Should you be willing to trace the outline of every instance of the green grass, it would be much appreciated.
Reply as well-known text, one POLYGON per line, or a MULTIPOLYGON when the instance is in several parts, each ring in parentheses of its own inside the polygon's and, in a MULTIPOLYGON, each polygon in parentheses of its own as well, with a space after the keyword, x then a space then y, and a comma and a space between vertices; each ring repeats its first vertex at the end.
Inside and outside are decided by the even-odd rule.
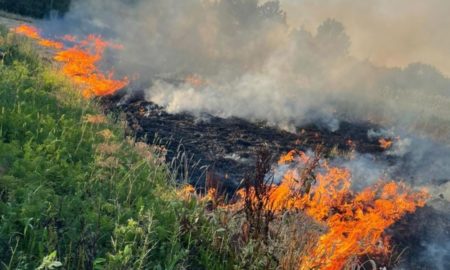
POLYGON ((169 181, 168 172, 158 148, 137 143, 124 135, 123 123, 109 121, 87 121, 88 115, 101 115, 96 102, 83 100, 76 89, 47 62, 43 61, 34 51, 29 42, 0 29, 0 51, 6 54, 0 65, 0 269, 52 269, 60 266, 64 269, 229 269, 232 263, 227 253, 221 251, 221 244, 215 244, 217 227, 201 203, 194 200, 185 201, 177 197, 175 185, 169 181))
POLYGON ((275 219, 261 218, 268 216, 264 209, 246 205, 241 209, 216 208, 221 197, 184 196, 178 189, 164 160, 164 149, 133 140, 125 135, 126 122, 119 120, 112 121, 103 115, 96 101, 83 99, 79 91, 57 71, 57 67, 37 54, 32 43, 25 38, 16 36, 0 27, 0 50, 5 57, 0 63, 0 269, 183 269, 296 269, 307 251, 307 244, 316 239, 317 225, 298 212, 281 215, 275 219), (253 230, 263 224, 270 230, 253 230))

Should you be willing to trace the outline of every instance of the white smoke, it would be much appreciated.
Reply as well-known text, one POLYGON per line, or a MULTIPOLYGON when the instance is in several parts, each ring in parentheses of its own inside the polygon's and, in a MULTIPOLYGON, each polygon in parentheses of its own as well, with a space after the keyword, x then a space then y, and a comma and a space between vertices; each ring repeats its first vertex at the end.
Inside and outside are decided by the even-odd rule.
MULTIPOLYGON (((393 147, 381 156, 356 154, 351 160, 334 160, 336 164, 351 168, 356 189, 382 179, 401 179, 417 185, 433 187, 432 194, 436 198, 441 195, 448 199, 448 184, 439 186, 434 183, 450 178, 450 151, 447 145, 450 141, 450 80, 434 66, 421 63, 405 63, 416 52, 405 43, 386 40, 384 29, 372 32, 367 29, 361 29, 361 25, 370 25, 379 30, 376 23, 358 25, 358 19, 364 21, 367 12, 343 19, 355 37, 348 34, 343 24, 336 19, 325 19, 334 13, 339 18, 348 13, 339 4, 344 2, 348 5, 352 0, 326 0, 327 6, 331 6, 340 12, 330 13, 315 1, 297 1, 313 5, 311 14, 326 14, 316 28, 288 25, 294 21, 301 21, 308 10, 296 13, 294 7, 305 5, 294 5, 292 0, 282 0, 287 9, 283 11, 279 1, 234 0, 80 0, 75 2, 66 18, 42 22, 42 27, 50 32, 80 34, 99 33, 124 45, 124 51, 110 55, 108 61, 118 72, 130 75, 139 74, 140 80, 148 83, 146 98, 165 107, 170 112, 188 112, 199 115, 205 112, 222 117, 236 116, 256 121, 265 121, 269 124, 292 130, 297 126, 310 122, 321 123, 333 130, 339 129, 338 119, 373 122, 386 127, 389 131, 374 131, 367 135, 376 141, 381 136, 395 139, 393 147), (370 40, 378 40, 366 46, 367 50, 392 46, 382 42, 395 43, 398 55, 409 56, 393 63, 401 63, 401 67, 393 67, 390 57, 375 57, 375 63, 361 57, 364 35, 373 35, 370 40), (193 85, 183 79, 190 75, 198 76, 203 83, 193 85), (356 49, 351 43, 356 40, 356 49)), ((400 12, 399 2, 408 7, 408 12, 399 15, 405 22, 395 28, 399 36, 415 38, 416 29, 406 22, 419 22, 413 7, 422 6, 424 2, 402 0, 395 3, 384 0, 381 14, 367 8, 371 5, 354 0, 356 10, 375 12, 381 22, 384 15, 389 22, 400 12)), ((437 6, 430 8, 429 13, 441 13, 448 4, 442 0, 432 0, 437 6)), ((445 55, 418 57, 443 66, 445 55)), ((447 33, 446 28, 431 16, 427 20, 427 25, 439 26, 439 33, 447 33)), ((430 48, 441 48, 440 38, 424 39, 430 48)), ((421 39, 433 31, 419 31, 421 39)), ((443 50, 420 49, 429 53, 443 50)))
MULTIPOLYGON (((432 66, 418 63, 411 64, 404 68, 389 68, 375 65, 368 61, 360 61, 350 56, 351 40, 342 24, 332 19, 325 20, 314 32, 289 27, 290 10, 283 11, 278 1, 239 0, 204 1, 198 0, 186 0, 181 2, 176 0, 80 0, 74 2, 70 13, 63 19, 57 19, 42 23, 45 29, 53 32, 83 34, 100 33, 123 44, 125 48, 121 53, 111 54, 109 61, 120 72, 130 75, 140 73, 140 80, 151 83, 146 92, 146 98, 165 107, 170 112, 188 112, 199 115, 206 113, 223 117, 237 116, 255 121, 265 121, 269 124, 295 131, 295 127, 310 122, 319 123, 334 131, 339 128, 339 119, 374 122, 390 129, 389 133, 368 135, 391 137, 397 132, 402 136, 386 154, 401 161, 395 167, 389 166, 389 174, 401 176, 412 182, 423 184, 435 179, 446 179, 450 173, 450 152, 444 144, 450 142, 450 80, 432 66), (193 85, 183 79, 190 75, 198 76, 201 83, 193 85)), ((376 178, 387 173, 384 165, 362 156, 360 161, 349 164, 355 168, 371 167, 371 171, 363 172, 376 178)))
POLYGON ((376 65, 394 67, 405 67, 414 62, 423 62, 435 66, 445 74, 450 76, 450 62, 448 56, 448 50, 450 42, 450 37, 445 26, 450 24, 448 13, 450 2, 446 0, 381 0, 371 1, 349 0, 280 0, 282 7, 292 15, 287 18, 289 24, 295 27, 303 27, 312 32, 327 18, 334 18, 342 23, 345 27, 347 32, 352 39, 350 54, 359 59, 368 59, 376 65))
POLYGON ((337 119, 370 121, 450 141, 450 81, 435 68, 426 64, 414 63, 402 68, 389 68, 375 65, 368 61, 360 61, 350 56, 351 40, 342 24, 334 19, 325 20, 314 32, 287 25, 297 15, 289 10, 283 11, 279 1, 238 0, 148 0, 80 0, 75 2, 65 20, 44 23, 44 27, 54 32, 99 33, 116 40, 126 46, 124 51, 111 56, 110 62, 120 73, 139 74, 141 79, 153 82, 146 94, 148 99, 166 107, 171 112, 205 112, 224 117, 233 116, 262 121, 285 128, 319 120, 334 130, 338 128, 337 119), (198 75, 206 83, 195 87, 186 83, 171 83, 173 79, 183 80, 187 75, 198 75))

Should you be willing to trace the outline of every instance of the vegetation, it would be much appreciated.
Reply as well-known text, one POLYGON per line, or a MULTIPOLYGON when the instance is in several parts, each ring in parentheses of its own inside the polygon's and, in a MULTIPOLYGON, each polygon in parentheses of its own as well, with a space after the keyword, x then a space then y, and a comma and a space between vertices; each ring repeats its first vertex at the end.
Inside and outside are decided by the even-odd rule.
POLYGON ((48 16, 52 11, 57 12, 57 14, 61 15, 68 11, 71 1, 72 0, 41 0, 37 1, 33 0, 0 0, 0 6, 3 10, 19 14, 38 18, 42 18, 48 16))
POLYGON ((178 269, 192 267, 211 269, 227 268, 227 262, 231 262, 226 252, 222 253, 219 245, 213 245, 213 237, 217 230, 201 203, 195 200, 184 201, 178 198, 174 184, 170 183, 162 149, 137 142, 125 137, 123 127, 118 123, 114 124, 101 114, 94 101, 84 101, 64 78, 34 53, 30 43, 2 29, 0 37, 0 49, 2 56, 0 65, 0 269, 55 269, 61 266, 65 269, 178 269))
POLYGON ((286 214, 276 220, 263 204, 266 189, 264 178, 271 161, 267 152, 261 151, 256 172, 246 182, 247 197, 255 179, 261 192, 260 201, 252 202, 248 197, 242 208, 224 209, 217 206, 223 203, 223 197, 217 193, 198 197, 192 189, 177 190, 164 160, 164 149, 135 141, 124 134, 126 124, 122 121, 114 122, 102 115, 96 102, 84 100, 74 87, 33 51, 33 46, 25 39, 12 34, 3 29, 0 35, 0 50, 3 56, 0 68, 0 269, 257 269, 294 269, 308 244, 318 234, 314 222, 301 213, 286 214))
MULTIPOLYGON (((387 217, 413 211, 426 197, 424 193, 404 194, 380 201, 370 194, 380 193, 379 189, 388 192, 401 188, 392 183, 375 186, 374 192, 364 192, 356 196, 348 190, 349 178, 346 171, 332 168, 320 180, 314 173, 322 156, 322 147, 318 145, 313 157, 304 163, 298 177, 291 177, 275 188, 267 183, 267 175, 274 161, 269 153, 262 148, 257 155, 256 171, 243 181, 243 189, 237 192, 238 196, 229 200, 217 189, 210 188, 207 194, 198 197, 193 187, 178 189, 165 162, 165 149, 136 141, 125 134, 126 123, 120 119, 114 121, 104 116, 95 100, 85 100, 73 85, 47 61, 35 54, 32 43, 0 28, 0 269, 256 269, 278 269, 321 268, 334 262, 327 255, 322 247, 335 247, 336 242, 348 241, 351 250, 337 258, 343 269, 377 269, 375 262, 361 243, 366 243, 376 256, 379 248, 379 237, 371 237, 374 231, 380 233, 396 219, 387 217), (371 219, 360 218, 367 212, 377 220, 389 221, 367 231, 371 219), (393 205, 408 205, 401 212, 393 205), (344 228, 327 233, 327 227, 344 228), (317 182, 316 191, 310 193, 311 185, 317 182), (378 216, 379 212, 387 212, 386 216, 378 216), (381 206, 387 201, 387 211, 381 206)), ((302 155, 294 151, 282 158, 290 162, 302 155)))
MULTIPOLYGON (((217 207, 223 200, 219 193, 212 196, 198 196, 190 189, 177 189, 165 161, 165 149, 139 142, 125 136, 125 121, 113 121, 102 114, 96 101, 86 101, 77 90, 53 67, 34 52, 32 44, 25 38, 19 37, 2 28, 0 32, 0 161, 0 269, 254 269, 272 269, 278 265, 287 265, 284 269, 296 264, 297 246, 292 244, 292 233, 298 234, 297 242, 302 243, 309 239, 304 233, 310 221, 298 222, 299 214, 284 217, 274 223, 270 212, 266 212, 259 204, 248 203, 245 209, 226 210, 217 207), (274 230, 282 223, 287 225, 285 230, 274 230), (284 251, 289 250, 290 263, 284 251)), ((269 159, 264 158, 255 176, 261 184, 269 159)))

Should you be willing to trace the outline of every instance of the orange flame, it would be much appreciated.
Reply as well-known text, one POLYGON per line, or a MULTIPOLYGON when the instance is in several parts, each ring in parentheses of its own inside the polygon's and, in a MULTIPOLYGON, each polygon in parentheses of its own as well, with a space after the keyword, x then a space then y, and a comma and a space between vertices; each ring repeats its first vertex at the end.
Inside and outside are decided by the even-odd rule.
POLYGON ((190 199, 194 196, 195 196, 195 188, 191 185, 187 185, 183 187, 177 192, 177 194, 178 196, 185 200, 189 200, 190 199))
MULTIPOLYGON (((347 169, 330 167, 326 164, 322 165, 321 172, 315 178, 315 182, 309 192, 304 192, 302 188, 305 184, 302 168, 306 168, 311 159, 304 152, 291 151, 280 158, 278 165, 288 165, 294 167, 285 173, 283 180, 279 185, 272 185, 264 204, 267 208, 279 214, 289 210, 302 210, 318 222, 328 226, 328 231, 320 237, 311 254, 306 257, 301 258, 302 263, 299 269, 317 269, 336 270, 344 268, 349 259, 367 254, 376 255, 385 255, 390 252, 389 237, 384 234, 385 229, 392 225, 404 215, 415 211, 417 207, 423 207, 429 195, 425 190, 419 191, 414 191, 403 183, 389 182, 382 181, 357 193, 351 191, 351 174, 347 169)), ((239 200, 233 204, 223 206, 224 209, 236 210, 244 206, 245 191, 240 189, 237 193, 239 200)))
POLYGON ((386 150, 392 147, 393 143, 393 141, 388 139, 382 138, 378 141, 379 143, 381 148, 385 149, 386 150))
POLYGON ((32 39, 37 40, 38 44, 44 47, 52 48, 57 49, 61 49, 65 46, 60 42, 59 42, 43 38, 40 34, 40 31, 35 27, 28 25, 21 25, 14 29, 13 29, 15 33, 26 36, 32 39))
MULTIPOLYGON (((325 172, 317 175, 315 184, 310 193, 306 194, 297 193, 303 183, 297 180, 299 173, 294 169, 287 172, 282 183, 278 186, 274 187, 268 199, 270 203, 268 204, 273 210, 278 211, 285 209, 301 209, 317 221, 325 223, 329 229, 327 233, 321 236, 313 253, 302 260, 307 262, 301 269, 342 269, 351 256, 360 256, 366 254, 386 254, 390 251, 389 238, 383 234, 384 230, 401 218, 406 213, 414 212, 416 208, 423 207, 428 196, 426 191, 414 191, 403 183, 389 182, 380 181, 377 185, 367 188, 356 194, 350 189, 351 183, 351 175, 348 170, 339 168, 331 168, 324 164, 325 172)), ((298 159, 292 158, 292 152, 287 154, 286 163, 297 162, 299 167, 305 166, 307 160, 304 156, 298 159)))
POLYGON ((43 38, 37 28, 27 25, 22 25, 12 30, 16 33, 26 36, 37 41, 39 45, 55 49, 54 60, 62 64, 62 70, 64 74, 71 78, 74 83, 83 88, 82 92, 85 97, 89 97, 93 95, 100 96, 112 94, 128 85, 130 80, 126 77, 120 80, 113 79, 113 72, 102 73, 98 67, 98 63, 102 60, 105 49, 108 47, 115 49, 123 49, 122 45, 113 44, 102 40, 99 36, 91 35, 84 40, 78 41, 76 37, 69 35, 65 35, 62 39, 76 44, 73 47, 65 48, 64 44, 60 42, 43 38))
POLYGON ((32 26, 28 25, 21 25, 12 30, 15 32, 15 33, 23 35, 36 40, 41 39, 41 36, 38 29, 32 26))

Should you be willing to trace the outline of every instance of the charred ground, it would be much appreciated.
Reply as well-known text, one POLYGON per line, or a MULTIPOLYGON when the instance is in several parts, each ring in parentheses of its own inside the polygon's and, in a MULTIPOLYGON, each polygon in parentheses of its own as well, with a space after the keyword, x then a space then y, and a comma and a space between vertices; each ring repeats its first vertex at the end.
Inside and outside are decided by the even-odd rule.
POLYGON ((299 132, 295 133, 282 130, 269 126, 264 122, 254 123, 244 119, 234 117, 228 118, 222 118, 203 113, 200 117, 187 113, 170 114, 159 105, 146 101, 142 91, 138 91, 129 96, 123 91, 113 96, 101 98, 106 112, 115 114, 124 113, 129 126, 129 131, 139 138, 149 143, 157 143, 166 146, 168 153, 167 158, 170 163, 182 156, 190 162, 189 175, 182 174, 182 177, 202 186, 205 181, 206 171, 214 172, 215 177, 225 180, 229 188, 236 188, 245 175, 254 169, 256 151, 263 146, 275 157, 294 149, 305 151, 320 145, 325 146, 325 153, 330 154, 332 150, 345 151, 355 150, 361 153, 380 153, 384 150, 379 146, 378 141, 368 138, 367 131, 378 127, 369 123, 359 123, 341 122, 340 127, 337 131, 331 131, 325 127, 313 123, 296 128, 299 132))
MULTIPOLYGON (((334 151, 345 152, 354 150, 360 153, 369 153, 381 156, 384 150, 376 139, 369 138, 367 131, 381 127, 369 123, 341 121, 339 130, 333 131, 313 123, 296 128, 297 134, 269 126, 262 122, 256 123, 238 118, 221 118, 206 114, 197 116, 187 113, 170 114, 163 107, 145 100, 143 91, 135 91, 131 94, 123 91, 111 96, 100 98, 105 112, 115 115, 124 114, 128 124, 128 132, 136 137, 149 143, 159 143, 167 148, 167 161, 173 165, 182 181, 188 179, 202 191, 209 178, 222 184, 228 193, 233 193, 240 185, 243 178, 255 169, 255 154, 262 146, 269 151, 274 158, 293 149, 305 151, 323 144, 324 156, 330 156, 334 151)), ((431 244, 445 245, 449 236, 450 226, 446 213, 438 211, 434 207, 427 206, 404 218, 389 230, 393 238, 395 252, 389 262, 385 261, 381 262, 386 265, 399 263, 405 267, 412 267, 416 269, 427 269, 435 259, 425 256, 423 251, 432 248, 431 244), (432 223, 426 222, 433 219, 432 223)), ((436 254, 436 259, 445 261, 445 254, 436 254)), ((446 204, 445 199, 439 202, 446 204)))

